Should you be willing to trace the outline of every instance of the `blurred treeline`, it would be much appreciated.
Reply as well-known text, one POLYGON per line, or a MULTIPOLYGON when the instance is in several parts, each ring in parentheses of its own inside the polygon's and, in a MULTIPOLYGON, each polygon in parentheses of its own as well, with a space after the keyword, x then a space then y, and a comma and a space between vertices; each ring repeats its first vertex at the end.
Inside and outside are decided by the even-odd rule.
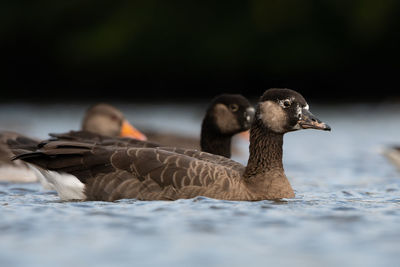
POLYGON ((108 98, 128 98, 208 97, 220 92, 239 92, 249 96, 257 96, 265 89, 271 87, 288 87, 296 89, 311 97, 335 100, 380 99, 397 95, 397 80, 399 59, 400 0, 260 0, 238 1, 165 1, 161 0, 129 1, 72 0, 66 1, 42 0, 38 1, 12 1, 2 2, 0 31, 6 68, 5 74, 3 99, 86 99, 99 95, 108 98), (100 95, 101 89, 108 90, 100 95))

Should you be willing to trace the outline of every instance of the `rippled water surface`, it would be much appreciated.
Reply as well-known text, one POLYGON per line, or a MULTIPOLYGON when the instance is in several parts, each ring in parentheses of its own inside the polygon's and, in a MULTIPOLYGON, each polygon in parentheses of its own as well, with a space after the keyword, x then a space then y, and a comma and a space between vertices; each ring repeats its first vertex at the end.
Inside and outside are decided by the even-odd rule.
MULTIPOLYGON (((362 105, 328 106, 311 105, 310 111, 332 126, 332 133, 309 130, 286 134, 284 141, 284 162, 286 173, 296 192, 296 198, 279 201, 243 202, 222 201, 200 197, 193 199, 170 202, 123 200, 111 203, 103 202, 61 202, 55 192, 42 190, 39 184, 24 184, 0 183, 0 266, 232 266, 398 266, 400 258, 400 174, 380 153, 384 146, 400 142, 400 105, 362 105)), ((0 105, 0 129, 9 129, 44 139, 48 132, 60 132, 79 128, 80 119, 87 105, 4 105, 0 105)), ((176 131, 195 136, 200 130, 201 116, 206 104, 179 105, 116 104, 126 113, 129 120, 138 127, 152 126, 157 129, 176 131)), ((243 153, 234 157, 245 164, 247 156, 247 144, 243 142, 238 144, 243 153)))

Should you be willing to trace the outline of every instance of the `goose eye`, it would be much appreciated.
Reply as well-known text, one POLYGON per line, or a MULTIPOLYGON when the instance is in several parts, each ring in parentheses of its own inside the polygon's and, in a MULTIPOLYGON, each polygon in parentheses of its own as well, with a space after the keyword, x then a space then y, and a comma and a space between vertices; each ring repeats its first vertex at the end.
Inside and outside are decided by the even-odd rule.
POLYGON ((236 104, 230 104, 229 109, 230 107, 231 111, 235 112, 239 110, 239 106, 236 104))
POLYGON ((116 115, 112 115, 110 116, 111 120, 116 121, 118 121, 118 117, 116 115))
POLYGON ((286 108, 290 107, 291 103, 289 100, 284 100, 283 102, 283 106, 286 108))

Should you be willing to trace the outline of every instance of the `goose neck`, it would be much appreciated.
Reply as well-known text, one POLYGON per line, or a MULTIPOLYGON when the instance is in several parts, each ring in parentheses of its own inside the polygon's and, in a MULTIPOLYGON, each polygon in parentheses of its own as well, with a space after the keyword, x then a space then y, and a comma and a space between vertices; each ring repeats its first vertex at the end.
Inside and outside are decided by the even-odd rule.
POLYGON ((283 134, 273 132, 267 128, 261 125, 254 124, 250 132, 250 137, 249 158, 247 166, 244 175, 244 179, 250 179, 253 177, 270 172, 280 172, 284 173, 283 165, 282 161, 283 153, 282 146, 283 148, 283 134))
POLYGON ((231 140, 232 136, 230 135, 223 134, 214 126, 208 122, 205 118, 202 125, 200 145, 202 151, 230 158, 231 154, 231 140))

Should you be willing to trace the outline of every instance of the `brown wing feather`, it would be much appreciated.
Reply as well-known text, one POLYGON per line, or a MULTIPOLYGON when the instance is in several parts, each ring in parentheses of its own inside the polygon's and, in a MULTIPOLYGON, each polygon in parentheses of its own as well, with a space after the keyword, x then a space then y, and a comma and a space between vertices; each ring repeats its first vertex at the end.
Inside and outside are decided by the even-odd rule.
POLYGON ((61 171, 73 174, 86 185, 86 194, 88 200, 113 200, 123 198, 134 198, 151 200, 158 199, 168 199, 189 198, 199 195, 212 196, 227 194, 240 183, 241 172, 221 165, 182 154, 157 148, 146 148, 101 146, 97 144, 91 144, 63 141, 48 141, 36 152, 22 155, 17 157, 50 170, 61 171))
POLYGON ((18 133, 14 132, 6 131, 0 132, 0 165, 9 166, 26 167, 25 162, 19 161, 12 161, 13 156, 33 151, 34 151, 39 143, 39 140, 27 137, 18 133))
POLYGON ((113 154, 111 162, 117 171, 105 174, 101 174, 94 179, 89 179, 87 185, 88 191, 88 199, 114 200, 120 198, 133 198, 149 200, 160 199, 168 199, 189 198, 200 195, 213 197, 231 193, 231 189, 238 186, 233 184, 240 184, 241 172, 214 163, 208 162, 184 155, 161 149, 143 148, 130 148, 125 151, 120 150, 113 154), (98 194, 104 190, 103 187, 113 191, 102 194, 98 194), (101 184, 98 179, 102 180, 101 184))
POLYGON ((15 132, 4 131, 0 133, 0 157, 5 161, 10 162, 11 158, 16 155, 29 152, 35 150, 40 141, 23 135, 15 132))
POLYGON ((84 183, 87 179, 93 177, 99 173, 104 172, 108 172, 114 170, 109 161, 110 156, 112 155, 113 151, 91 144, 67 141, 46 141, 39 146, 40 148, 33 152, 21 154, 15 157, 15 159, 20 159, 39 166, 45 169, 69 173, 74 175, 84 183))
POLYGON ((126 147, 130 146, 137 147, 157 147, 161 145, 153 142, 145 141, 124 137, 114 137, 106 136, 86 131, 69 131, 71 132, 57 134, 53 133, 48 134, 52 137, 52 140, 63 141, 74 141, 93 144, 96 143, 105 146, 115 146, 126 147))
POLYGON ((166 150, 185 155, 202 160, 208 162, 214 163, 220 165, 239 171, 244 171, 244 166, 241 164, 231 159, 222 156, 216 155, 209 153, 196 150, 179 148, 173 147, 160 147, 160 149, 166 150))

